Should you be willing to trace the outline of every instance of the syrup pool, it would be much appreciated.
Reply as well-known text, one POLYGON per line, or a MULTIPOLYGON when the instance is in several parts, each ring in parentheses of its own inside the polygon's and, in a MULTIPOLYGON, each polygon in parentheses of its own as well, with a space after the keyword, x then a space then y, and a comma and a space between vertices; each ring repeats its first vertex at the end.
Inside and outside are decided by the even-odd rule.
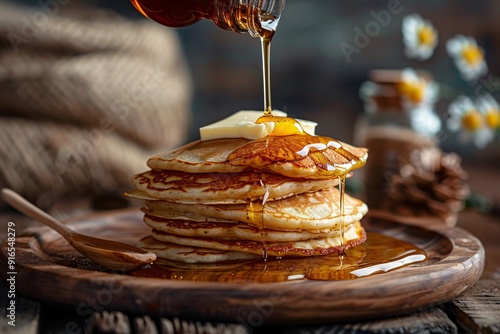
POLYGON ((131 275, 142 277, 160 278, 174 280, 244 283, 258 283, 279 282, 299 280, 316 280, 331 281, 361 279, 368 276, 381 274, 413 264, 425 261, 427 257, 425 251, 410 243, 379 233, 367 232, 367 241, 363 244, 346 250, 346 256, 341 259, 337 254, 304 258, 274 259, 270 257, 266 260, 258 260, 234 263, 199 265, 201 264, 186 264, 158 261, 149 268, 144 268, 131 273, 131 275))

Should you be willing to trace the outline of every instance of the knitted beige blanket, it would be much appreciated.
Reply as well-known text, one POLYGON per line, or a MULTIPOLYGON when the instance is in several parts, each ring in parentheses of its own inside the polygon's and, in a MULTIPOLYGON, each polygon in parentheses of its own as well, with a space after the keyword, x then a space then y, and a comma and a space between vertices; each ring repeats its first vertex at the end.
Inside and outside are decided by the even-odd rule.
POLYGON ((65 1, 53 1, 62 8, 50 7, 26 8, 0 3, 0 187, 12 188, 44 208, 63 195, 93 194, 119 192, 130 187, 130 176, 146 169, 146 159, 155 152, 167 150, 183 142, 189 126, 191 89, 190 80, 175 32, 169 29, 148 21, 131 22, 110 13, 96 13, 76 18, 62 15, 65 1))

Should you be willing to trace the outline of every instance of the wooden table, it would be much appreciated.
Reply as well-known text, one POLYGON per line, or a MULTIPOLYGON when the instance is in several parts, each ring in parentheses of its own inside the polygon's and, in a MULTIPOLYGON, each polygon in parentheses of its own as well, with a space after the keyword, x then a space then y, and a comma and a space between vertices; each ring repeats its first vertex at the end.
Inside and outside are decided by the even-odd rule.
MULTIPOLYGON (((109 310, 82 317, 72 308, 27 299, 20 296, 16 297, 16 327, 9 326, 6 307, 8 290, 4 285, 0 285, 0 333, 82 333, 86 332, 125 333, 296 333, 477 333, 500 333, 500 218, 492 214, 483 214, 468 208, 459 215, 458 226, 470 232, 480 239, 486 251, 486 261, 484 271, 481 278, 474 286, 459 297, 443 304, 413 313, 391 318, 371 321, 308 326, 291 326, 248 328, 241 324, 215 323, 191 321, 180 319, 151 318, 147 315, 129 315, 109 310)), ((495 199, 500 198, 498 186, 492 188, 490 183, 481 180, 489 173, 482 170, 471 173, 471 180, 480 191, 495 199)), ((0 214, 2 225, 15 218, 17 227, 33 223, 11 211, 0 214)), ((72 207, 80 210, 88 206, 88 202, 81 202, 72 207)), ((495 171, 490 171, 498 181, 495 171)))

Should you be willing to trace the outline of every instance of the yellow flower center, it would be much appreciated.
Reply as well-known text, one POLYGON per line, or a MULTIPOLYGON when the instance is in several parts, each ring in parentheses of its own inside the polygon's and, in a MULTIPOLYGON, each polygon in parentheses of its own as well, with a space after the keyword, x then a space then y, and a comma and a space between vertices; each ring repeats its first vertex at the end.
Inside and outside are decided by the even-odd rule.
POLYGON ((418 35, 419 43, 424 46, 428 46, 429 47, 434 45, 436 38, 436 37, 431 27, 427 26, 421 26, 418 32, 418 35))
POLYGON ((500 111, 498 110, 492 109, 494 110, 490 110, 486 115, 485 119, 488 126, 494 129, 496 129, 500 127, 500 111))
POLYGON ((421 81, 408 82, 404 81, 400 83, 399 88, 401 94, 405 96, 413 103, 417 104, 423 101, 425 92, 425 82, 421 81))
POLYGON ((481 114, 480 112, 476 110, 472 110, 464 115, 462 118, 462 124, 463 128, 471 132, 475 132, 476 131, 481 127, 483 119, 481 114))
POLYGON ((463 58, 468 64, 472 66, 476 66, 477 65, 483 61, 483 53, 477 46, 471 45, 466 45, 463 50, 462 53, 463 58))

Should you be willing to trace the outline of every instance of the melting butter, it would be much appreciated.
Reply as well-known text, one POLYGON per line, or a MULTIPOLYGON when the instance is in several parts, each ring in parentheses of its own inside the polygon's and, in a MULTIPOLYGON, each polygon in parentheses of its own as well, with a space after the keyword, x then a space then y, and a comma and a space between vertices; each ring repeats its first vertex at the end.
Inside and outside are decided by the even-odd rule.
MULTIPOLYGON (((262 111, 242 110, 224 119, 209 125, 199 128, 201 140, 208 140, 230 138, 244 138, 252 140, 262 138, 272 133, 275 129, 275 122, 273 121, 257 123, 257 120, 263 115, 262 111)), ((311 121, 298 119, 298 121, 306 133, 314 136, 317 123, 311 121)), ((282 117, 286 117, 287 114, 281 111, 273 110, 273 115, 282 117)))

